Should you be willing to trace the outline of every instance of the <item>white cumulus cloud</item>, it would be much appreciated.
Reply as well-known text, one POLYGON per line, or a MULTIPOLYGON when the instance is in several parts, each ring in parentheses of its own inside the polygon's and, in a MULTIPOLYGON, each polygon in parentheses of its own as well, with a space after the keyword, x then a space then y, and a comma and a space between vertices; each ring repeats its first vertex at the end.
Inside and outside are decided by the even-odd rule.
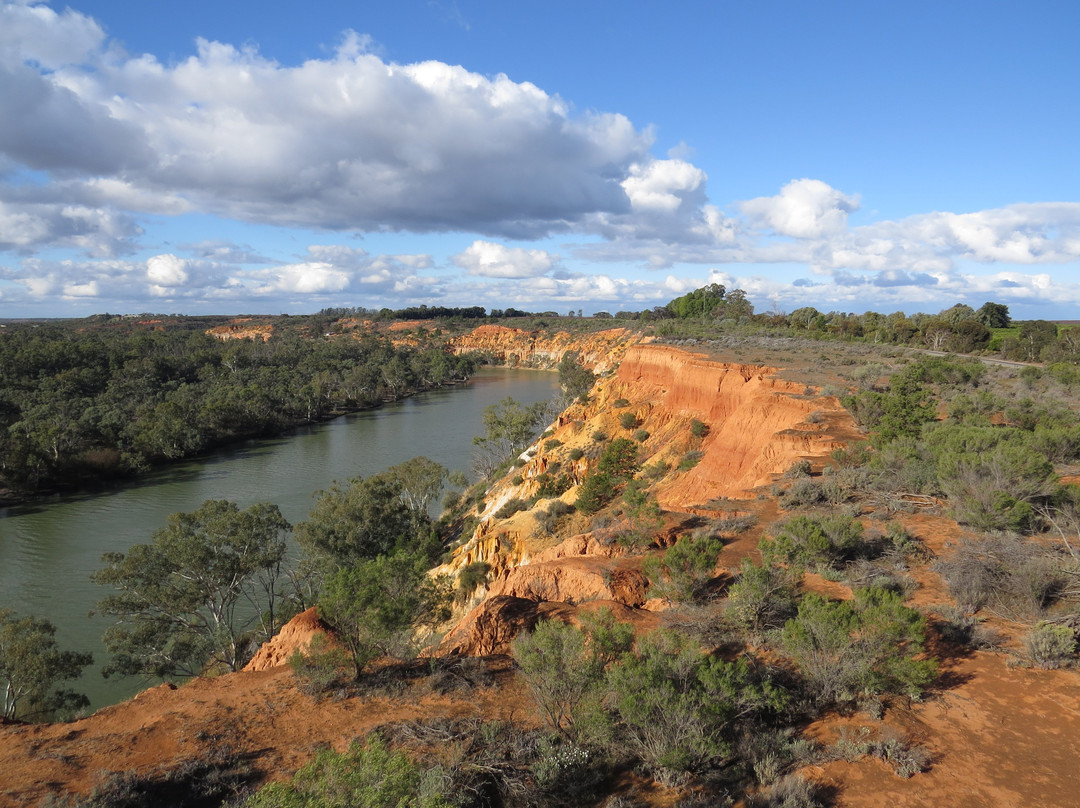
POLYGON ((472 275, 495 278, 531 278, 546 274, 558 265, 558 258, 544 250, 511 247, 478 239, 461 253, 451 257, 454 263, 472 275))
POLYGON ((858 196, 845 194, 822 181, 814 179, 800 179, 789 182, 777 196, 756 198, 741 203, 741 209, 754 223, 770 229, 779 235, 800 238, 811 238, 841 231, 846 227, 848 214, 859 208, 858 196))
POLYGON ((172 254, 162 254, 150 258, 147 262, 147 276, 152 284, 163 287, 174 287, 186 284, 190 278, 185 261, 172 254))

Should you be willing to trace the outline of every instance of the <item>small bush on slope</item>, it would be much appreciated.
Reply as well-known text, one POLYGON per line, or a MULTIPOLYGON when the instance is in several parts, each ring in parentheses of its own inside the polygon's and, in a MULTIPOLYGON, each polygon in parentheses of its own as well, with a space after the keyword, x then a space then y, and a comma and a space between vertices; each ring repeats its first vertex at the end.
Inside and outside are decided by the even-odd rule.
POLYGON ((245 803, 245 808, 347 808, 351 806, 364 806, 368 808, 450 808, 458 804, 445 792, 449 784, 442 767, 422 767, 412 762, 404 753, 391 751, 378 735, 370 735, 363 744, 356 742, 344 753, 324 750, 297 772, 289 783, 274 783, 265 787, 245 803))
POLYGON ((856 589, 854 602, 831 601, 816 594, 808 594, 801 603, 796 616, 785 625, 781 634, 781 647, 795 662, 807 683, 811 699, 820 704, 843 702, 878 693, 895 693, 918 697, 936 674, 936 661, 918 659, 925 637, 925 618, 914 609, 904 606, 900 595, 879 589, 856 589))

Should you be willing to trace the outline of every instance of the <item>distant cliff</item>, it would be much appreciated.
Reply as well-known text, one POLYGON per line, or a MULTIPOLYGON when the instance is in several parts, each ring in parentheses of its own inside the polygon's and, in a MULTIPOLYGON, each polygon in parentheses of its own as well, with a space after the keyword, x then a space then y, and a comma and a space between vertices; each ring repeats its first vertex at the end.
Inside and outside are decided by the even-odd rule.
POLYGON ((449 339, 448 345, 455 354, 475 351, 486 355, 499 363, 519 367, 546 369, 555 368, 567 352, 576 352, 584 366, 597 373, 603 373, 616 366, 627 349, 641 338, 624 327, 576 335, 564 331, 533 331, 497 325, 482 325, 466 334, 449 339))

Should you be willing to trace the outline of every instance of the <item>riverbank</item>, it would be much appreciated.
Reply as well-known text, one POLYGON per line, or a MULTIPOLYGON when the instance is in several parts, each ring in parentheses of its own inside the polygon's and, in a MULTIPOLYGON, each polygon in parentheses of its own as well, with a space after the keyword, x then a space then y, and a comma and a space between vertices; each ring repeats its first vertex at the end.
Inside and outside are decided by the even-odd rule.
POLYGON ((280 429, 237 435, 209 446, 199 453, 187 456, 165 459, 146 468, 126 473, 118 473, 81 478, 68 484, 61 484, 31 492, 0 488, 0 508, 7 508, 31 505, 60 496, 102 494, 120 486, 129 485, 181 463, 207 461, 219 454, 252 441, 267 440, 291 436, 301 429, 328 423, 342 417, 376 410, 419 395, 436 391, 453 389, 468 384, 471 375, 425 388, 413 390, 397 398, 389 398, 376 403, 328 411, 311 420, 296 420, 280 429))
MULTIPOLYGON (((156 529, 165 525, 170 513, 195 511, 206 499, 231 499, 244 508, 259 502, 274 502, 293 525, 308 516, 318 491, 355 476, 368 476, 422 454, 451 469, 467 467, 473 449, 472 436, 483 433, 483 408, 511 396, 527 404, 550 398, 559 388, 556 374, 498 368, 482 368, 463 386, 434 390, 374 409, 343 416, 326 423, 297 428, 291 435, 243 442, 205 458, 187 460, 159 469, 147 476, 101 492, 60 495, 0 511, 0 603, 51 621, 57 626, 60 647, 93 652, 99 665, 109 658, 99 640, 110 621, 87 615, 105 593, 88 579, 91 572, 101 567, 102 553, 127 552, 132 545, 147 542, 156 529)), ((92 669, 71 687, 88 693, 95 708, 127 698, 152 683, 133 680, 104 680, 92 669)))

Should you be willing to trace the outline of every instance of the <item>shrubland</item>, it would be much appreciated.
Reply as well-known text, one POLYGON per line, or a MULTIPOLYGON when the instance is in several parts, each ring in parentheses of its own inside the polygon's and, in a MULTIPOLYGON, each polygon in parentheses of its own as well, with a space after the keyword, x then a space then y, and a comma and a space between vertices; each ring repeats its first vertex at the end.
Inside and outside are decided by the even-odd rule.
MULTIPOLYGON (((648 576, 650 597, 664 603, 659 629, 644 632, 602 609, 537 622, 509 648, 519 677, 535 705, 534 719, 518 723, 452 718, 389 724, 344 750, 323 752, 291 778, 250 796, 248 805, 631 805, 632 790, 610 798, 615 784, 633 778, 662 785, 686 804, 816 805, 826 798, 798 772, 808 764, 872 755, 906 778, 930 766, 929 754, 903 735, 843 736, 829 748, 804 730, 837 714, 866 723, 941 692, 940 647, 1000 647, 1017 664, 1051 668, 1075 666, 1080 613, 1080 495, 1060 478, 1080 461, 1080 422, 1067 393, 1073 379, 1069 330, 1021 326, 993 351, 1063 359, 1038 372, 1005 370, 954 357, 887 357, 853 372, 840 398, 868 439, 794 467, 760 497, 775 498, 784 513, 762 527, 754 548, 731 557, 733 536, 744 536, 753 518, 717 518, 707 523, 662 511, 657 484, 693 467, 710 426, 687 420, 685 453, 645 464, 647 433, 659 431, 624 398, 610 404, 621 412, 571 445, 563 435, 536 440, 544 418, 505 401, 485 418, 488 480, 451 501, 452 513, 436 525, 425 515, 446 474, 415 460, 412 468, 345 482, 324 493, 297 535, 306 552, 305 565, 280 588, 294 608, 315 603, 336 637, 294 657, 294 669, 316 697, 362 698, 367 684, 401 672, 440 619, 490 581, 493 567, 482 561, 463 566, 453 583, 425 574, 462 532, 467 539, 477 522, 533 516, 539 533, 550 534, 567 525, 616 541, 615 558, 648 576), (933 554, 908 524, 913 510, 952 516, 965 536, 933 554), (535 484, 510 464, 531 445, 548 460, 580 464, 574 474, 558 464, 535 484), (915 607, 910 596, 930 576, 939 576, 949 603, 915 607), (523 493, 486 510, 492 488, 508 480, 523 493), (1007 627, 1007 639, 994 639, 985 621, 1007 627), (679 525, 665 541, 658 526, 679 525), (641 427, 646 438, 631 440, 628 433, 641 427)), ((841 316, 800 309, 770 327, 814 340, 879 339, 886 343, 990 351, 1008 313, 989 303, 978 311, 956 306, 934 317, 841 316)), ((744 335, 759 324, 743 297, 708 288, 642 320, 668 339, 744 335)), ((593 380, 567 362, 567 393, 586 408, 593 380)), ((442 664, 432 660, 428 676, 435 682, 442 664)))

